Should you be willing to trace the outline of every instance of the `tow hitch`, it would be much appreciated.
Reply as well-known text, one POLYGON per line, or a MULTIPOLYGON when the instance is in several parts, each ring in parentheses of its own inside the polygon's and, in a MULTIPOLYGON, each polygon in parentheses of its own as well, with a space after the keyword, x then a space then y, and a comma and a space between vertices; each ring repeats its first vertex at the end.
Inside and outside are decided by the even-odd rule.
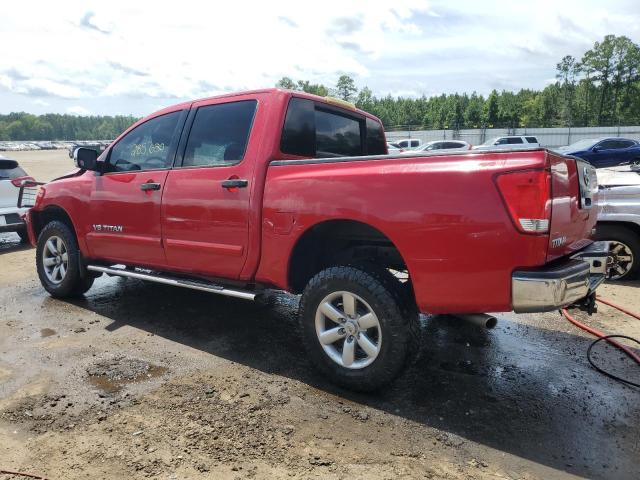
POLYGON ((595 291, 593 291, 577 302, 566 308, 568 309, 572 309, 576 308, 586 312, 590 315, 597 312, 596 295, 595 291))

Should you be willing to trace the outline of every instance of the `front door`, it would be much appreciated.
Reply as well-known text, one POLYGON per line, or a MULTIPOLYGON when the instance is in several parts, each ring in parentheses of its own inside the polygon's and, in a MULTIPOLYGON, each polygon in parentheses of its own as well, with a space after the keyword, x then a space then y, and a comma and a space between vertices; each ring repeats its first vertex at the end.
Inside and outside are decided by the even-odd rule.
POLYGON ((228 278, 237 278, 240 274, 247 255, 249 232, 249 211, 255 163, 260 142, 248 142, 258 102, 254 99, 239 100, 216 99, 194 104, 185 128, 189 132, 188 139, 181 141, 175 167, 168 175, 163 196, 162 215, 165 252, 169 268, 191 273, 228 278))
POLYGON ((89 205, 89 232, 86 237, 87 245, 92 258, 143 266, 162 267, 166 264, 161 237, 161 199, 167 176, 173 162, 179 129, 183 116, 180 110, 155 117, 139 125, 122 137, 110 148, 103 166, 103 174, 95 177, 89 205))

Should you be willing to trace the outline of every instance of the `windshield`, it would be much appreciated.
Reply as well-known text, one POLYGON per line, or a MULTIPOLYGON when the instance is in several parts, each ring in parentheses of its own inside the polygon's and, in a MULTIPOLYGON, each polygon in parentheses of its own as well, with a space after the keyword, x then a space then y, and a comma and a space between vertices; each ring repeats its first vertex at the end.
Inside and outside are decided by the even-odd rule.
POLYGON ((501 137, 494 137, 484 142, 483 145, 492 145, 501 137))
POLYGON ((563 147, 567 150, 574 151, 584 150, 589 148, 599 141, 596 139, 585 139, 576 142, 566 147, 563 147))

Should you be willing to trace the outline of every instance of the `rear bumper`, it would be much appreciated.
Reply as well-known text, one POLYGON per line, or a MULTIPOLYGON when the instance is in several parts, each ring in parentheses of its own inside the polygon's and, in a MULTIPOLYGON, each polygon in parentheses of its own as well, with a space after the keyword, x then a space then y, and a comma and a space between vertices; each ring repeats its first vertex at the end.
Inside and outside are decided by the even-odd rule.
POLYGON ((594 242, 584 249, 571 256, 570 259, 534 270, 516 271, 512 274, 512 308, 517 313, 526 313, 552 311, 569 306, 583 299, 593 293, 598 286, 604 281, 606 272, 606 262, 608 254, 608 242, 594 242))
POLYGON ((25 228, 25 223, 21 215, 27 211, 25 209, 7 208, 0 208, 0 233, 9 232, 14 232, 26 229, 25 228))

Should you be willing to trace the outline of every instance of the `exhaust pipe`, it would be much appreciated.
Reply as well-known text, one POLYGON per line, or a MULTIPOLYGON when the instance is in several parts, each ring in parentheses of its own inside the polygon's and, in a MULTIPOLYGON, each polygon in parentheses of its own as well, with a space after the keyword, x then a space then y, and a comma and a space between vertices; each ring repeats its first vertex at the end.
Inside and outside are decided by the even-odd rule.
POLYGON ((497 318, 491 315, 483 313, 477 313, 473 314, 460 314, 454 315, 457 317, 466 321, 471 324, 481 327, 485 328, 490 329, 494 328, 497 324, 497 318))

